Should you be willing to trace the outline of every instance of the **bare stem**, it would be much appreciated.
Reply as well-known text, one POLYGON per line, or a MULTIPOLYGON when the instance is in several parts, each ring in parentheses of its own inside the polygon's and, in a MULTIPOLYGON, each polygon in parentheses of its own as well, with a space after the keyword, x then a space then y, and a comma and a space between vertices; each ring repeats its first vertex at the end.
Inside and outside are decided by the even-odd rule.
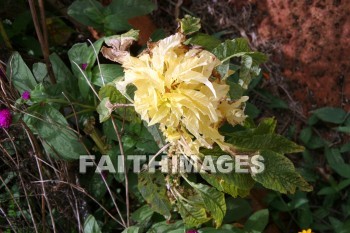
POLYGON ((117 126, 114 121, 114 117, 112 115, 111 117, 112 123, 118 139, 119 149, 120 147, 120 152, 122 156, 122 160, 124 173, 125 179, 125 186, 126 192, 125 190, 126 202, 127 221, 127 227, 131 226, 130 225, 130 212, 129 193, 129 185, 127 173, 126 168, 126 160, 124 150, 122 143, 121 135, 117 126))
POLYGON ((33 21, 36 32, 41 48, 47 68, 51 83, 56 85, 56 81, 52 68, 49 58, 49 50, 47 34, 46 22, 44 8, 42 0, 39 0, 39 5, 42 21, 42 30, 40 27, 39 21, 35 5, 34 0, 28 0, 33 21))

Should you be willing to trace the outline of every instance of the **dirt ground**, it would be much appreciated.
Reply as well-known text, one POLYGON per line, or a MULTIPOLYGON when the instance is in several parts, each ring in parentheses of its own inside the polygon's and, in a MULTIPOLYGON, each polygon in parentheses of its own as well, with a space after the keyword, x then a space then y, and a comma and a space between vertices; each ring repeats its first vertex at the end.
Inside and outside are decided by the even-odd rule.
POLYGON ((246 0, 194 0, 190 1, 158 1, 159 9, 152 17, 157 26, 165 27, 172 31, 176 16, 188 13, 192 13, 202 19, 204 31, 211 33, 219 32, 228 38, 240 36, 249 38, 252 46, 269 54, 270 61, 265 68, 269 71, 271 78, 271 85, 280 85, 287 92, 281 95, 289 96, 291 107, 298 106, 305 117, 311 110, 325 106, 342 107, 350 111, 350 15, 350 1, 338 0, 246 0))

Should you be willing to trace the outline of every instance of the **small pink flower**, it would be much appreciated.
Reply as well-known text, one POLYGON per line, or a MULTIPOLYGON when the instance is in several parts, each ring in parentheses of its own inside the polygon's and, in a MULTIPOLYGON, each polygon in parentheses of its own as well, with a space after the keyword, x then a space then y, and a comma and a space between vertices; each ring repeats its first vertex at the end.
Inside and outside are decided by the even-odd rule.
POLYGON ((85 63, 81 64, 82 71, 83 69, 85 71, 88 65, 87 63, 85 63))
POLYGON ((187 230, 186 233, 198 233, 198 231, 194 229, 190 229, 192 230, 187 230))
POLYGON ((0 111, 0 128, 7 128, 11 125, 12 121, 12 118, 11 113, 9 109, 3 109, 1 110, 0 111))
POLYGON ((28 91, 24 91, 22 94, 22 99, 26 100, 30 99, 30 92, 28 91))

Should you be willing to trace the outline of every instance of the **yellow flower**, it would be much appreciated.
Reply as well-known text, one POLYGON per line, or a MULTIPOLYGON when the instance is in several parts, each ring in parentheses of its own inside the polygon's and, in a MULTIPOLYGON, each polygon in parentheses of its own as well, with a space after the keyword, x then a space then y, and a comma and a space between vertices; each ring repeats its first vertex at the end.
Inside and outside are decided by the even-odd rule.
POLYGON ((308 230, 303 230, 300 232, 297 233, 312 233, 312 229, 306 229, 308 230))
POLYGON ((136 112, 140 114, 141 118, 147 122, 149 126, 159 123, 162 131, 168 142, 178 147, 178 152, 188 155, 199 154, 199 147, 211 148, 215 142, 224 150, 228 148, 223 136, 219 133, 218 128, 225 119, 232 125, 243 123, 245 117, 243 109, 244 103, 249 97, 243 97, 236 101, 230 100, 227 95, 229 88, 227 84, 212 76, 215 68, 222 63, 214 55, 207 51, 199 48, 190 48, 182 43, 186 40, 182 34, 178 33, 156 43, 150 44, 148 50, 144 51, 139 57, 132 57, 129 53, 121 59, 125 72, 125 79, 117 83, 117 87, 122 93, 126 92, 127 85, 133 84, 136 88, 133 100, 136 112))

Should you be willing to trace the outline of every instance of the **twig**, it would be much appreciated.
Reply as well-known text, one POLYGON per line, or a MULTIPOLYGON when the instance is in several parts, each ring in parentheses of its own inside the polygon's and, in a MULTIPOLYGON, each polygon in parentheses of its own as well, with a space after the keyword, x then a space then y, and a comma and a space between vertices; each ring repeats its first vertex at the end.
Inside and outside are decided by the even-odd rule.
POLYGON ((4 41, 7 48, 11 50, 12 50, 12 46, 7 34, 3 26, 2 20, 0 20, 0 33, 3 38, 4 41))
MULTIPOLYGON (((52 212, 51 205, 47 197, 47 196, 44 184, 42 182, 42 190, 43 194, 42 201, 42 209, 43 217, 42 215, 43 232, 46 232, 46 226, 45 221, 46 223, 45 214, 45 200, 46 202, 48 207, 51 220, 52 224, 53 232, 56 233, 55 221, 54 220, 52 212)), ((38 170, 41 182, 43 179, 43 177, 41 169, 41 163, 38 159, 37 154, 40 154, 38 147, 36 142, 34 142, 35 138, 32 133, 27 127, 24 123, 22 124, 27 134, 29 140, 32 145, 32 147, 34 150, 34 157, 35 157, 38 170)))
POLYGON ((126 160, 124 150, 120 133, 117 125, 115 124, 113 115, 112 117, 111 115, 111 120, 118 139, 118 141, 120 152, 122 156, 122 160, 124 173, 125 181, 125 186, 126 192, 125 190, 126 202, 127 221, 127 227, 131 226, 130 225, 130 212, 129 193, 129 185, 127 173, 126 168, 126 160))
POLYGON ((42 0, 39 0, 39 5, 40 11, 42 18, 42 24, 43 28, 41 30, 38 17, 35 5, 34 0, 28 0, 32 17, 37 36, 42 50, 49 77, 52 84, 56 84, 56 80, 53 71, 49 58, 49 49, 47 37, 47 31, 45 18, 45 14, 43 6, 42 0))

